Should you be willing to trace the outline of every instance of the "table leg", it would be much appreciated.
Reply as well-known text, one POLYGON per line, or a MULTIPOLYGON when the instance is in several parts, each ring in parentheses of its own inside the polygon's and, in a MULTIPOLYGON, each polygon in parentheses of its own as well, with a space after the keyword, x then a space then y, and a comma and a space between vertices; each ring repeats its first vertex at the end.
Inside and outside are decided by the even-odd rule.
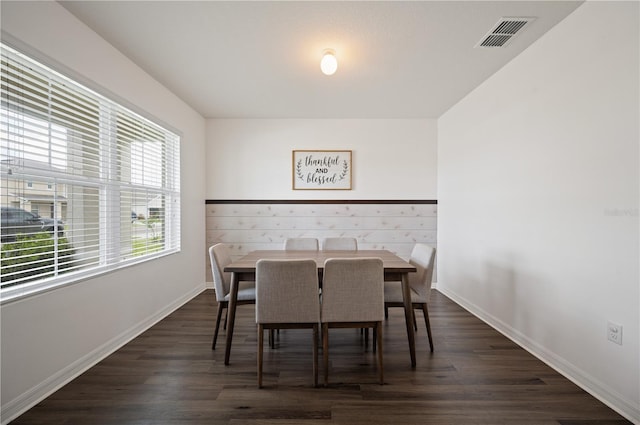
POLYGON ((229 365, 230 353, 231 347, 234 328, 236 308, 239 285, 239 278, 237 273, 232 273, 231 279, 230 292, 230 296, 228 308, 228 319, 226 335, 225 360, 224 363, 225 365, 229 365))
POLYGON ((409 282, 408 273, 402 273, 402 290, 405 314, 405 319, 409 344, 412 368, 416 368, 415 332, 414 323, 413 306, 412 308, 411 294, 409 282))

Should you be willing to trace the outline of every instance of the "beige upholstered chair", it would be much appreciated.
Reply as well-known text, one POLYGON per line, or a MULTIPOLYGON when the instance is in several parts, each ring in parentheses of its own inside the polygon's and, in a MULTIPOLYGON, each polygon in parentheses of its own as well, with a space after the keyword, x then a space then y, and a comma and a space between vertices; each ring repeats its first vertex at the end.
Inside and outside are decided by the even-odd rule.
MULTIPOLYGON (((231 273, 224 272, 224 267, 232 262, 229 250, 225 244, 220 243, 209 247, 209 254, 214 283, 215 293, 218 306, 215 328, 212 344, 212 350, 215 350, 216 342, 223 310, 227 309, 230 295, 231 273)), ((255 287, 252 282, 240 282, 237 301, 237 304, 254 304, 256 298, 255 287)), ((225 321, 225 330, 226 328, 226 319, 225 321)))
POLYGON ((313 366, 314 386, 318 385, 318 336, 320 317, 320 303, 318 295, 319 288, 317 266, 314 260, 309 259, 289 260, 262 260, 256 262, 256 322, 258 326, 258 387, 262 388, 263 350, 263 335, 265 329, 304 328, 313 328, 313 366))
POLYGON ((315 238, 286 238, 284 244, 284 250, 307 250, 318 251, 319 247, 318 240, 315 238))
POLYGON ((334 237, 330 238, 324 238, 322 249, 327 251, 330 250, 358 250, 356 238, 346 237, 334 237))
MULTIPOLYGON (((428 305, 430 294, 434 266, 435 252, 435 248, 429 246, 425 244, 416 244, 412 251, 409 262, 417 268, 416 273, 409 273, 409 280, 411 291, 412 304, 414 309, 421 309, 423 313, 431 351, 433 352, 433 343, 428 311, 428 305)), ((400 282, 385 282, 384 292, 385 304, 385 318, 388 318, 388 307, 404 307, 401 284, 400 282)))
POLYGON ((321 315, 323 343, 324 377, 324 384, 328 386, 328 351, 329 328, 342 328, 346 327, 361 328, 374 328, 378 342, 377 355, 380 385, 384 382, 383 368, 382 323, 384 316, 384 271, 382 259, 376 258, 330 258, 325 261, 322 288, 321 315))

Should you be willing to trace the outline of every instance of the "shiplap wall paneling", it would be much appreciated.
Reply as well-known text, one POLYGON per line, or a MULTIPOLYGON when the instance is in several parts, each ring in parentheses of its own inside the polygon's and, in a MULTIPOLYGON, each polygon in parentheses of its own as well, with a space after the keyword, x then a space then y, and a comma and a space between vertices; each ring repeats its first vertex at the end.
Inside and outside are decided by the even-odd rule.
MULTIPOLYGON (((216 243, 225 243, 230 246, 233 258, 239 258, 252 250, 273 249, 281 249, 286 238, 291 237, 314 237, 321 240, 327 237, 356 237, 360 249, 387 249, 404 258, 408 258, 415 243, 426 243, 435 247, 437 242, 437 205, 433 204, 284 204, 265 204, 240 203, 236 204, 206 204, 206 248, 216 243)), ((207 253, 207 280, 212 283, 212 278, 207 253)))

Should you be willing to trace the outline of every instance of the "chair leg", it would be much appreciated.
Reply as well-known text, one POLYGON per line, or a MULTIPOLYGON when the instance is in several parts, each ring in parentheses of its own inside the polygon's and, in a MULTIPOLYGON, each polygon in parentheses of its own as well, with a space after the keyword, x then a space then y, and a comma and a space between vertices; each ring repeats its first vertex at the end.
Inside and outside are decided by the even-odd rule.
POLYGON ((318 387, 318 341, 319 325, 314 323, 313 330, 313 377, 314 387, 318 387))
POLYGON ((264 337, 263 332, 263 325, 259 323, 258 328, 258 345, 257 352, 258 384, 258 388, 262 388, 262 383, 263 361, 263 341, 264 337))
POLYGON ((385 303, 384 311, 385 315, 385 320, 388 320, 388 307, 385 303))
POLYGON ((329 366, 328 357, 328 324, 323 322, 322 333, 323 358, 324 376, 324 387, 328 386, 328 364, 329 366))
POLYGON ((227 327, 228 315, 228 308, 225 315, 224 327, 223 328, 226 332, 227 327))
POLYGON ((383 357, 383 350, 382 327, 382 322, 377 322, 375 329, 376 338, 379 342, 379 346, 377 351, 378 357, 378 365, 380 381, 380 385, 384 384, 384 380, 383 357))
POLYGON ((372 350, 374 354, 376 353, 377 349, 377 341, 378 337, 376 329, 373 329, 372 334, 373 341, 372 342, 372 350))
POLYGON ((416 318, 415 314, 415 310, 416 309, 412 308, 413 319, 414 325, 414 331, 416 331, 418 330, 416 318))
POLYGON ((432 352, 434 351, 434 347, 432 338, 432 334, 431 330, 429 317, 428 312, 428 307, 426 303, 422 304, 422 309, 425 322, 427 330, 429 343, 430 345, 430 351, 432 352))
MULTIPOLYGON (((218 308, 216 321, 214 334, 212 344, 212 350, 215 350, 216 343, 221 319, 222 313, 226 306, 225 303, 220 303, 218 304, 218 308)), ((226 321, 225 324, 226 326, 226 321)))

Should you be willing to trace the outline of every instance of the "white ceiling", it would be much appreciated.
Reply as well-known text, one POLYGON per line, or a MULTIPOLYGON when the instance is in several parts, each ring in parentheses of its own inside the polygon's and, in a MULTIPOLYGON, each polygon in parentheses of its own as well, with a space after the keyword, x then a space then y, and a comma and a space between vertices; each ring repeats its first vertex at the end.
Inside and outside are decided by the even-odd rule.
POLYGON ((343 1, 255 1, 59 1, 63 6, 204 116, 208 118, 431 118, 438 117, 579 6, 581 1, 548 1, 343 1), (502 17, 536 17, 506 47, 490 49, 474 47, 502 17), (338 72, 329 78, 318 69, 321 53, 325 48, 335 49, 339 64, 338 72))

